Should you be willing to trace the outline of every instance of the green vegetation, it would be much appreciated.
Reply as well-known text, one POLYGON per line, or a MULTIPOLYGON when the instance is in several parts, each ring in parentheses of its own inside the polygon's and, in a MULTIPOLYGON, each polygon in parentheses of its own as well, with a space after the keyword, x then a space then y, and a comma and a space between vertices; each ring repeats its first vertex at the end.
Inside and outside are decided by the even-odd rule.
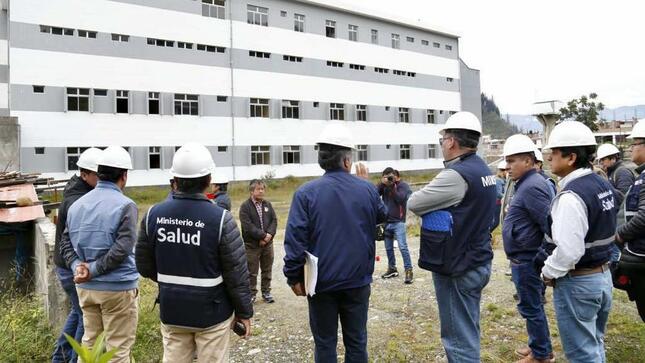
POLYGON ((566 107, 560 108, 561 118, 565 120, 569 119, 582 122, 586 125, 593 131, 598 131, 598 122, 601 121, 600 114, 605 108, 603 102, 597 102, 597 94, 592 92, 589 96, 583 95, 578 99, 574 99, 568 102, 566 107))
POLYGON ((520 131, 517 127, 501 117, 500 111, 493 98, 489 98, 486 94, 481 93, 482 119, 483 133, 486 135, 490 134, 493 138, 500 139, 505 139, 511 135, 519 133, 520 131))

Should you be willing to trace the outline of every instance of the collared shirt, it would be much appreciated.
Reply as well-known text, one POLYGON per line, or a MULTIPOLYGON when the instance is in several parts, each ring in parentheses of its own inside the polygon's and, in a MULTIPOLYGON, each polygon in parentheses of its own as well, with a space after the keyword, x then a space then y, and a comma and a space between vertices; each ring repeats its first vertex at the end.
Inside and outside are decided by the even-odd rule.
MULTIPOLYGON (((420 190, 411 194, 407 204, 408 209, 419 216, 438 210, 445 209, 458 204, 463 200, 468 189, 468 185, 464 179, 457 171, 450 169, 444 169, 428 184, 420 190)), ((458 156, 457 158, 444 162, 444 166, 449 166, 462 159, 458 156)))
MULTIPOLYGON (((565 276, 569 271, 574 269, 576 264, 585 253, 585 237, 589 229, 587 207, 577 195, 573 193, 564 193, 556 197, 552 205, 551 210, 552 224, 551 229, 553 242, 557 245, 552 254, 548 257, 542 270, 542 275, 547 278, 554 279, 565 276)), ((568 183, 578 178, 591 174, 593 171, 589 169, 577 169, 565 177, 560 182, 560 186, 564 189, 568 183)))
POLYGON ((252 201, 255 207, 259 217, 260 225, 261 229, 264 230, 263 217, 263 206, 262 201, 259 201, 252 197, 252 201))

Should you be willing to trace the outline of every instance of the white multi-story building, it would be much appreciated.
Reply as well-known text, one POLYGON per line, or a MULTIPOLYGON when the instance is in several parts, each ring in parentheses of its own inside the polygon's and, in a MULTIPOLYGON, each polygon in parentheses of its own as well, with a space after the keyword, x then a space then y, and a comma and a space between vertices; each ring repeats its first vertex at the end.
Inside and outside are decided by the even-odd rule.
POLYGON ((68 177, 76 168, 75 161, 84 148, 117 144, 128 148, 136 167, 129 175, 129 185, 166 184, 173 155, 178 146, 194 140, 210 148, 219 171, 238 181, 253 178, 272 172, 276 177, 320 175, 314 141, 327 123, 345 123, 353 132, 357 145, 356 160, 365 161, 373 172, 389 166, 404 170, 432 169, 442 167, 437 130, 450 114, 463 109, 481 116, 479 72, 468 68, 459 58, 458 36, 413 22, 361 10, 356 0, 349 6, 310 0, 48 0, 3 0, 0 33, 0 115, 16 117, 20 126, 20 168, 25 172, 39 172, 59 178, 68 177))

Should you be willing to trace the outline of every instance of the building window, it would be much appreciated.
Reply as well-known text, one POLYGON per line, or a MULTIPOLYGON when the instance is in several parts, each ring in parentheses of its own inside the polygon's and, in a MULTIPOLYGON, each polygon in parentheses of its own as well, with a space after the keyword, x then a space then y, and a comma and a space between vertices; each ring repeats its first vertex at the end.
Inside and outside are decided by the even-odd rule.
POLYGON ((353 70, 365 70, 365 66, 363 65, 353 64, 349 64, 349 68, 353 70))
POLYGON ((399 122, 405 123, 409 123, 409 108, 399 107, 398 112, 399 122))
POLYGON ((371 43, 376 44, 378 44, 378 30, 374 29, 372 29, 371 32, 371 43))
POLYGON ((437 145, 435 144, 429 144, 428 147, 428 158, 436 158, 437 150, 437 145))
POLYGON ((68 171, 79 170, 79 168, 76 164, 79 158, 81 153, 88 149, 87 147, 67 147, 66 149, 67 169, 68 171))
POLYGON ((247 5, 247 22, 250 24, 265 26, 268 26, 268 10, 267 8, 251 5, 247 5))
POLYGON ((283 146, 283 164, 300 164, 300 146, 296 146, 291 145, 287 146, 283 146))
POLYGON ((397 70, 393 70, 393 74, 403 76, 407 75, 405 71, 397 70))
POLYGON ((151 146, 153 147, 149 147, 148 158, 149 165, 149 169, 161 169, 161 147, 157 146, 151 146))
POLYGON ((344 114, 345 109, 345 105, 344 104, 336 103, 331 103, 330 106, 330 119, 333 120, 345 120, 344 114))
POLYGON ((365 105, 356 105, 356 120, 359 121, 367 121, 367 106, 365 105))
POLYGON ((452 49, 452 45, 450 45, 446 44, 445 47, 446 50, 451 51, 452 49))
POLYGON ((130 92, 122 90, 117 90, 116 93, 116 113, 129 113, 129 97, 129 93, 130 92))
POLYGON ((112 33, 111 37, 113 41, 122 42, 128 42, 129 40, 129 35, 125 35, 121 34, 112 33))
POLYGON ((93 89, 94 96, 104 97, 107 96, 107 89, 93 89))
POLYGON ((451 116, 455 114, 456 114, 457 111, 449 111, 449 116, 451 116))
POLYGON ((198 95, 184 94, 174 94, 174 111, 175 115, 191 115, 195 116, 199 114, 199 100, 198 95))
POLYGON ((440 48, 440 43, 436 42, 433 42, 433 47, 436 48, 440 48))
POLYGON ((227 98, 229 97, 226 96, 217 96, 216 98, 217 102, 227 102, 227 98))
POLYGON ((416 78, 416 73, 414 72, 407 72, 407 76, 410 77, 414 78, 415 76, 416 78))
POLYGON ((344 65, 345 64, 341 62, 331 61, 327 61, 327 66, 339 68, 342 68, 344 65))
POLYGON ((204 16, 216 18, 221 19, 225 19, 225 0, 202 0, 202 15, 204 16))
POLYGON ((198 44, 197 43, 196 49, 200 51, 223 53, 225 52, 225 48, 223 47, 218 47, 210 45, 198 44))
POLYGON ((283 60, 291 62, 299 62, 301 63, 303 59, 303 57, 296 56, 284 55, 283 56, 283 60))
POLYGON ((282 10, 283 11, 280 11, 281 18, 282 17, 286 17, 287 15, 287 11, 282 10))
POLYGON ((217 148, 217 152, 223 153, 227 152, 228 149, 227 146, 218 146, 217 148))
POLYGON ((47 33, 55 35, 62 35, 73 36, 74 34, 74 29, 58 27, 47 26, 45 25, 40 25, 40 31, 43 33, 47 33))
POLYGON ((270 165, 270 146, 251 146, 251 165, 270 165))
POLYGON ((318 108, 319 106, 319 102, 313 102, 313 106, 314 108, 318 108))
POLYGON ((305 26, 305 15, 299 14, 294 14, 294 31, 299 32, 304 32, 305 26))
POLYGON ((255 51, 251 51, 250 49, 249 54, 249 56, 258 58, 262 58, 269 59, 271 55, 271 53, 265 52, 255 51))
POLYGON ((44 93, 45 87, 46 86, 37 85, 33 85, 33 93, 40 93, 40 94, 44 93))
POLYGON ((331 20, 326 20, 326 36, 330 38, 336 38, 336 22, 331 20))
POLYGON ((385 74, 389 73, 389 70, 384 68, 375 67, 374 70, 375 72, 385 74))
POLYGON ((410 36, 406 37, 407 42, 414 43, 414 38, 412 37, 408 37, 410 36))
POLYGON ((367 161, 368 159, 368 145, 356 145, 357 152, 356 150, 357 161, 367 161))
POLYGON ((160 114, 160 93, 158 92, 148 92, 148 114, 160 114))
POLYGON ((358 26, 349 24, 351 25, 348 25, 348 39, 351 41, 357 41, 358 35, 358 26))
POLYGON ((430 124, 435 124, 436 122, 435 110, 428 109, 427 112, 427 123, 430 124))
POLYGON ((286 100, 282 100, 282 118, 285 119, 299 119, 299 101, 286 100))
POLYGON ((394 32, 391 36, 391 42, 392 48, 396 49, 400 49, 400 35, 398 34, 394 34, 394 32))
POLYGON ((67 88, 67 111, 89 111, 89 89, 85 88, 67 88))
POLYGON ((455 80, 453 78, 447 77, 446 80, 447 82, 451 83, 455 80))
POLYGON ((408 160, 412 158, 411 157, 410 144, 401 144, 399 149, 399 153, 400 159, 404 160, 408 160))
POLYGON ((44 155, 45 151, 45 148, 43 147, 35 147, 34 149, 34 153, 37 155, 44 155))
POLYGON ((98 32, 94 31, 81 30, 79 28, 78 32, 78 36, 84 38, 90 38, 94 39, 97 37, 97 33, 98 32))
POLYGON ((161 47, 174 47, 174 41, 160 39, 152 38, 147 38, 147 44, 150 45, 155 45, 161 47))
POLYGON ((429 41, 427 40, 422 40, 421 43, 422 45, 427 46, 429 45, 429 41))
POLYGON ((186 49, 193 49, 193 43, 181 42, 177 42, 178 49, 179 48, 186 49))
POLYGON ((265 118, 269 118, 269 99, 251 98, 250 101, 250 117, 265 118))

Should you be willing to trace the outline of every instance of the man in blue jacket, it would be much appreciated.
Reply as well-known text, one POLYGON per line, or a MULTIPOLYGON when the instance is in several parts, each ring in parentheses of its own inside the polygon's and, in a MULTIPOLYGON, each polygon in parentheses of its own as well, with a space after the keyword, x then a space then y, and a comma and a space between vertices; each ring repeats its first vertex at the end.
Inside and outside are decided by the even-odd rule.
POLYGON ((61 253, 67 264, 74 272, 80 306, 82 310, 85 332, 82 340, 85 345, 92 346, 100 334, 104 331, 107 350, 118 348, 111 362, 129 362, 131 349, 135 340, 138 317, 138 273, 135 265, 134 250, 136 239, 137 207, 132 200, 123 195, 128 176, 128 170, 133 169, 130 154, 120 146, 110 146, 103 151, 98 163, 98 175, 99 181, 95 189, 89 192, 79 199, 69 209, 66 227, 61 240, 61 253))
MULTIPOLYGON (((295 192, 289 214, 285 235, 284 273, 295 294, 300 297, 308 294, 309 316, 310 327, 314 338, 316 362, 337 362, 336 352, 339 317, 342 327, 346 362, 367 362, 367 317, 375 254, 375 226, 386 221, 386 211, 375 186, 367 181, 351 175, 353 141, 349 132, 344 126, 330 125, 324 131, 319 140, 319 165, 326 171, 323 176, 302 186, 295 192), (318 276, 315 291, 304 291, 304 268, 307 252, 318 258, 318 276)), ((357 174, 366 179, 368 170, 358 163, 357 174)))
POLYGON ((378 186, 378 191, 388 211, 388 216, 384 231, 384 240, 388 262, 388 269, 382 278, 390 278, 398 276, 398 272, 396 266, 396 257, 394 253, 394 240, 396 240, 403 259, 405 272, 405 283, 410 285, 413 281, 413 275, 412 264, 407 244, 406 225, 407 200, 411 192, 410 188, 407 183, 401 181, 399 171, 387 166, 382 173, 382 179, 378 186))
POLYGON ((515 181, 515 192, 504 220, 502 232, 505 252, 511 264, 512 279, 515 285, 519 301, 517 305, 519 313, 525 319, 528 336, 528 348, 521 348, 516 351, 523 358, 518 362, 527 363, 549 362, 553 357, 553 353, 547 320, 542 300, 544 285, 532 262, 540 247, 548 230, 547 218, 553 194, 548 184, 535 168, 535 147, 531 139, 526 135, 518 134, 508 138, 504 145, 504 153, 510 177, 515 181))

